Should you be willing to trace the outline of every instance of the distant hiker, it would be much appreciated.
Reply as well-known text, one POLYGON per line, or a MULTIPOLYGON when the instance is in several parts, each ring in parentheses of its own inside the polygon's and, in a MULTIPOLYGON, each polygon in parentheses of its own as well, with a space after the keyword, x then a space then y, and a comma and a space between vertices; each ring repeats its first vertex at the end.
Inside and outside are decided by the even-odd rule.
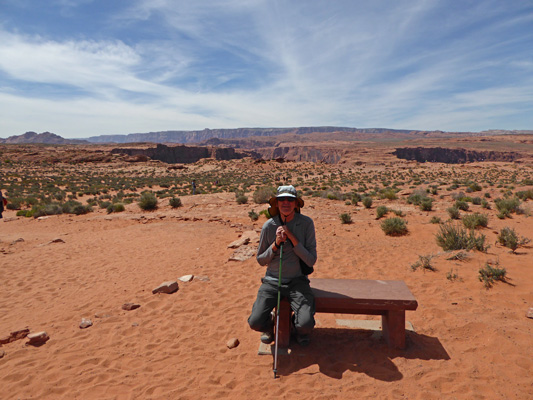
POLYGON ((313 272, 313 267, 317 259, 315 230, 313 220, 299 213, 305 202, 297 196, 296 189, 291 185, 278 187, 276 196, 271 198, 269 202, 271 206, 268 211, 272 217, 263 225, 260 237, 260 241, 256 257, 259 264, 267 267, 266 272, 259 290, 248 321, 251 328, 262 333, 261 342, 268 344, 274 340, 273 330, 274 326, 271 315, 272 310, 276 307, 280 264, 280 247, 283 243, 281 266, 281 287, 280 291, 283 298, 288 298, 294 314, 293 324, 297 335, 297 342, 301 345, 307 345, 310 341, 309 336, 315 324, 314 315, 315 311, 314 298, 307 275, 313 272))
POLYGON ((0 190, 0 218, 3 218, 2 213, 4 212, 4 208, 6 202, 7 204, 7 200, 2 196, 2 192, 0 190))
POLYGON ((196 189, 196 184, 194 179, 192 182, 192 194, 195 195, 196 189))

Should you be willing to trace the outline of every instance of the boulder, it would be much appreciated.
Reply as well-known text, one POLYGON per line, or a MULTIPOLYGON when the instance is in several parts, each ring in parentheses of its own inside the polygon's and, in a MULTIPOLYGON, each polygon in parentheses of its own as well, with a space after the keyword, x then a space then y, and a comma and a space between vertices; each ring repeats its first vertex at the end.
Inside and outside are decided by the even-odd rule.
POLYGON ((256 255, 256 251, 255 247, 247 246, 242 246, 235 250, 231 257, 230 256, 229 261, 244 261, 256 255))
POLYGON ((126 303, 122 305, 122 309, 128 311, 134 310, 140 307, 140 305, 139 304, 131 303, 126 303))
POLYGON ((179 289, 179 284, 175 281, 166 281, 168 282, 164 282, 154 289, 152 291, 153 295, 154 294, 160 293, 171 294, 175 292, 179 289))
POLYGON ((92 326, 93 324, 91 320, 86 318, 82 318, 82 319, 79 325, 80 329, 84 329, 92 326))
POLYGON ((29 340, 27 343, 28 345, 39 346, 45 343, 50 339, 48 335, 45 331, 40 331, 42 332, 31 333, 26 336, 29 340))

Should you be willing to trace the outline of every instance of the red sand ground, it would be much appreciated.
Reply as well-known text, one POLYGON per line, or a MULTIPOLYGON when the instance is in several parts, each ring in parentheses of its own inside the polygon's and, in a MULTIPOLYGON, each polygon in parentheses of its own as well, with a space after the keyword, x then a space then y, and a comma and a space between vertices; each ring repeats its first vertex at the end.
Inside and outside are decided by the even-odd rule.
POLYGON ((102 209, 84 216, 52 216, 42 220, 15 218, 15 211, 5 211, 0 233, 0 337, 28 326, 32 332, 45 330, 51 339, 41 347, 25 346, 25 339, 0 346, 1 398, 10 399, 245 399, 258 398, 329 399, 361 398, 382 399, 533 399, 533 319, 526 318, 527 309, 533 306, 533 259, 531 247, 519 249, 515 255, 496 243, 497 232, 504 226, 513 226, 520 235, 533 238, 533 225, 528 215, 513 215, 513 219, 497 220, 495 210, 489 210, 489 227, 482 230, 491 246, 487 253, 470 252, 467 261, 451 261, 437 245, 434 236, 439 227, 428 222, 433 214, 446 220, 450 199, 436 201, 434 211, 423 212, 401 200, 376 200, 371 210, 321 198, 307 198, 303 212, 316 220, 319 259, 313 276, 322 278, 387 279, 404 280, 419 302, 419 309, 406 314, 416 331, 407 333, 407 350, 390 350, 381 338, 371 331, 345 328, 336 324, 336 319, 362 319, 374 317, 318 314, 312 344, 305 349, 294 345, 291 355, 279 357, 279 379, 273 379, 271 356, 258 356, 259 334, 250 330, 246 323, 263 271, 254 257, 242 262, 228 261, 233 251, 226 246, 248 229, 260 229, 265 217, 252 224, 247 212, 264 208, 255 204, 237 205, 233 194, 182 196, 184 207, 173 211, 166 202, 155 212, 141 212, 136 204, 129 205, 124 213, 106 215, 102 209), (386 237, 375 217, 375 207, 382 204, 405 211, 410 234, 399 237, 386 237), (478 279, 478 270, 492 259, 507 270, 508 283, 499 282, 487 291, 478 279), (150 291, 164 281, 174 280, 186 274, 195 274, 193 282, 181 283, 178 293, 153 295, 150 291), (410 270, 419 255, 436 254, 432 261, 438 271, 410 270), (342 225, 338 215, 346 211, 352 214, 353 224, 342 225), (121 306, 130 301, 142 305, 134 311, 122 311, 121 306), (80 330, 79 323, 83 317, 92 319, 94 326, 80 330), (225 346, 230 338, 238 338, 241 345, 231 350, 225 346), (460 279, 452 281, 445 276, 453 269, 460 279), (48 243, 60 237, 65 243, 48 243))

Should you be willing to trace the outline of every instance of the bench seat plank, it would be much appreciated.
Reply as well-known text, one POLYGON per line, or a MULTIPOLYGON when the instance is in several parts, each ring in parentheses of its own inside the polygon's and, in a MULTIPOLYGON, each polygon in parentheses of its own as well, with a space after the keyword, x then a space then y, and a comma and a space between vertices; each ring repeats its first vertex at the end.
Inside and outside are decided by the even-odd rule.
MULTIPOLYGON (((391 348, 401 349, 405 348, 405 310, 417 310, 418 303, 404 281, 399 281, 340 279, 328 279, 314 278, 310 280, 312 289, 315 296, 315 306, 316 312, 345 314, 381 315, 383 336, 391 348)), ((291 313, 290 306, 287 300, 283 299, 280 306, 279 345, 283 349, 289 346, 290 336, 290 319, 291 313)))
POLYGON ((310 280, 315 297, 316 312, 356 314, 365 314, 382 315, 384 311, 395 310, 416 310, 419 305, 407 286, 403 281, 364 280, 346 279, 325 279, 315 278, 310 280))

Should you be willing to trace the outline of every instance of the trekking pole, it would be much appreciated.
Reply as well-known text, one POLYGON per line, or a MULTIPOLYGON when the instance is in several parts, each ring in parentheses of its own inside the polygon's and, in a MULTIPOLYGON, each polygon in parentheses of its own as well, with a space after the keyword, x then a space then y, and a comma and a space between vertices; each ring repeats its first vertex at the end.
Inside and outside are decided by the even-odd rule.
POLYGON ((278 378, 277 377, 277 364, 278 348, 279 326, 280 303, 281 295, 281 286, 282 266, 283 244, 281 242, 280 249, 280 255, 279 272, 277 298, 276 321, 275 349, 274 356, 274 363, 273 367, 274 379, 278 378))

